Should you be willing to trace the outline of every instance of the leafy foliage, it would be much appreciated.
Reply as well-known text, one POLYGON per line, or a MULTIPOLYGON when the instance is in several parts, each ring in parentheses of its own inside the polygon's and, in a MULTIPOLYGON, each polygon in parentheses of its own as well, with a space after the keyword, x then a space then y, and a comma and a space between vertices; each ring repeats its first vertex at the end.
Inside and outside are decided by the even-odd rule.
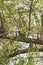
MULTIPOLYGON (((4 25, 6 29, 6 30, 9 34, 8 35, 10 36, 10 40, 6 39, 0 39, 0 65, 7 65, 8 64, 9 65, 10 63, 10 61, 15 65, 35 65, 35 62, 33 58, 32 58, 29 58, 25 59, 20 57, 23 55, 20 56, 18 55, 20 58, 21 59, 16 59, 16 56, 13 62, 13 58, 10 60, 9 58, 9 54, 11 54, 15 52, 15 50, 22 49, 25 47, 26 47, 26 45, 22 43, 17 41, 13 41, 12 39, 14 35, 15 35, 13 31, 17 31, 18 29, 25 32, 25 31, 29 31, 29 11, 30 13, 29 9, 30 11, 30 6, 32 1, 30 0, 0 0, 0 12, 3 17, 5 20, 4 25)), ((33 2, 31 8, 31 23, 30 28, 31 26, 30 30, 35 33, 39 33, 39 32, 41 29, 41 13, 43 13, 43 0, 33 0, 33 2)), ((35 53, 34 53, 32 54, 30 52, 29 57, 31 55, 31 57, 32 57, 32 55, 34 54, 35 56, 35 53)), ((33 44, 32 50, 34 50, 34 49, 34 45, 33 44)), ((36 47, 38 47, 38 45, 35 46, 36 47)))

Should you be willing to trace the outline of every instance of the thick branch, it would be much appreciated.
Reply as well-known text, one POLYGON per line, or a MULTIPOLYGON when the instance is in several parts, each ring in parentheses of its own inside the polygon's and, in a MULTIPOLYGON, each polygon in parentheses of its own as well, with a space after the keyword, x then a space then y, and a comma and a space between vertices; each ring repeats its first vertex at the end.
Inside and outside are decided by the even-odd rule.
POLYGON ((29 43, 35 44, 39 44, 43 45, 43 41, 41 40, 34 39, 30 38, 24 38, 26 37, 22 38, 18 38, 17 36, 16 40, 14 36, 14 38, 17 42, 18 41, 29 43))
MULTIPOLYGON (((29 52, 38 52, 36 51, 38 50, 32 51, 31 50, 30 48, 27 48, 25 49, 14 51, 14 53, 9 55, 10 58, 20 54, 23 54, 29 52)), ((41 52, 43 51, 43 48, 42 51, 40 48, 38 51, 41 52), (40 50, 41 50, 41 51, 40 51, 40 50)))
POLYGON ((14 51, 14 53, 10 55, 9 56, 9 57, 13 57, 17 55, 25 53, 29 51, 28 47, 27 49, 20 50, 14 51))
MULTIPOLYGON (((13 40, 22 42, 34 44, 38 44, 43 45, 43 40, 38 40, 36 39, 23 37, 15 36, 11 39, 13 40)), ((6 36, 6 37, 3 35, 4 36, 0 36, 0 38, 2 38, 7 39, 5 38, 9 39, 10 39, 10 38, 6 36)))

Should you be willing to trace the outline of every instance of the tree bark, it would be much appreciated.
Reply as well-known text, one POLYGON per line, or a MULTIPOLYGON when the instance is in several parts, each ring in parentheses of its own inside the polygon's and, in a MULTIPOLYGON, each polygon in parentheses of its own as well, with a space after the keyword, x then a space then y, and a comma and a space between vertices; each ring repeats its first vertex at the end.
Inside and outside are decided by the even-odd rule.
POLYGON ((43 14, 42 12, 41 19, 41 38, 43 41, 43 14))
MULTIPOLYGON (((28 48, 24 49, 15 51, 13 52, 15 53, 9 54, 9 58, 13 57, 17 55, 26 53, 31 52, 38 52, 35 50, 36 51, 31 51, 30 48, 28 48)), ((40 49, 37 51, 42 52, 43 50, 43 49, 40 49)))
MULTIPOLYGON (((28 44, 29 43, 34 44, 38 44, 43 45, 43 40, 39 40, 31 38, 21 37, 17 36, 13 36, 12 40, 15 41, 19 41, 17 42, 21 41, 19 42, 24 42, 28 44)), ((5 39, 10 39, 10 37, 8 36, 5 37, 3 33, 2 37, 1 35, 0 38, 5 39)), ((6 33, 5 32, 5 34, 6 34, 6 33)))

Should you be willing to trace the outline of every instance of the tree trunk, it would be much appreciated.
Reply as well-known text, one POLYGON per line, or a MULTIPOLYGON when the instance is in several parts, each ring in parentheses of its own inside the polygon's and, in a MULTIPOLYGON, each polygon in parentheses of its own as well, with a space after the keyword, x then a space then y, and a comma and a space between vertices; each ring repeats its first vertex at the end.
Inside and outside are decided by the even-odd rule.
POLYGON ((43 14, 42 12, 41 19, 41 38, 43 41, 43 14))

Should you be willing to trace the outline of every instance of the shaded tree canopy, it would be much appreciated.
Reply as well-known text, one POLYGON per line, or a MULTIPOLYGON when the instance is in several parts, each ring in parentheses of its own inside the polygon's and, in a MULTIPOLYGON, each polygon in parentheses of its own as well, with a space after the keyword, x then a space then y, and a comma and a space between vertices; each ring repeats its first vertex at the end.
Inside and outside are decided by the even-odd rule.
POLYGON ((34 65, 35 61, 34 63, 34 58, 38 57, 39 59, 40 57, 43 58, 43 57, 38 54, 38 52, 43 51, 43 0, 0 0, 0 64, 5 65, 9 65, 10 60, 14 65, 18 65, 16 64, 16 59, 18 62, 17 58, 20 57, 19 60, 18 64, 19 65, 20 62, 20 65, 30 65, 28 64, 33 65, 34 65), (22 57, 21 53, 22 55, 23 53, 25 58, 25 53, 28 58, 25 59, 23 57, 21 60, 21 55, 22 57), (33 55, 36 55, 36 57, 34 56, 33 58, 33 55), (6 63, 5 61, 6 59, 6 63), (25 63, 26 60, 26 64, 25 63), (32 60, 32 64, 31 63, 32 60), (28 59, 28 62, 27 60, 28 59))

